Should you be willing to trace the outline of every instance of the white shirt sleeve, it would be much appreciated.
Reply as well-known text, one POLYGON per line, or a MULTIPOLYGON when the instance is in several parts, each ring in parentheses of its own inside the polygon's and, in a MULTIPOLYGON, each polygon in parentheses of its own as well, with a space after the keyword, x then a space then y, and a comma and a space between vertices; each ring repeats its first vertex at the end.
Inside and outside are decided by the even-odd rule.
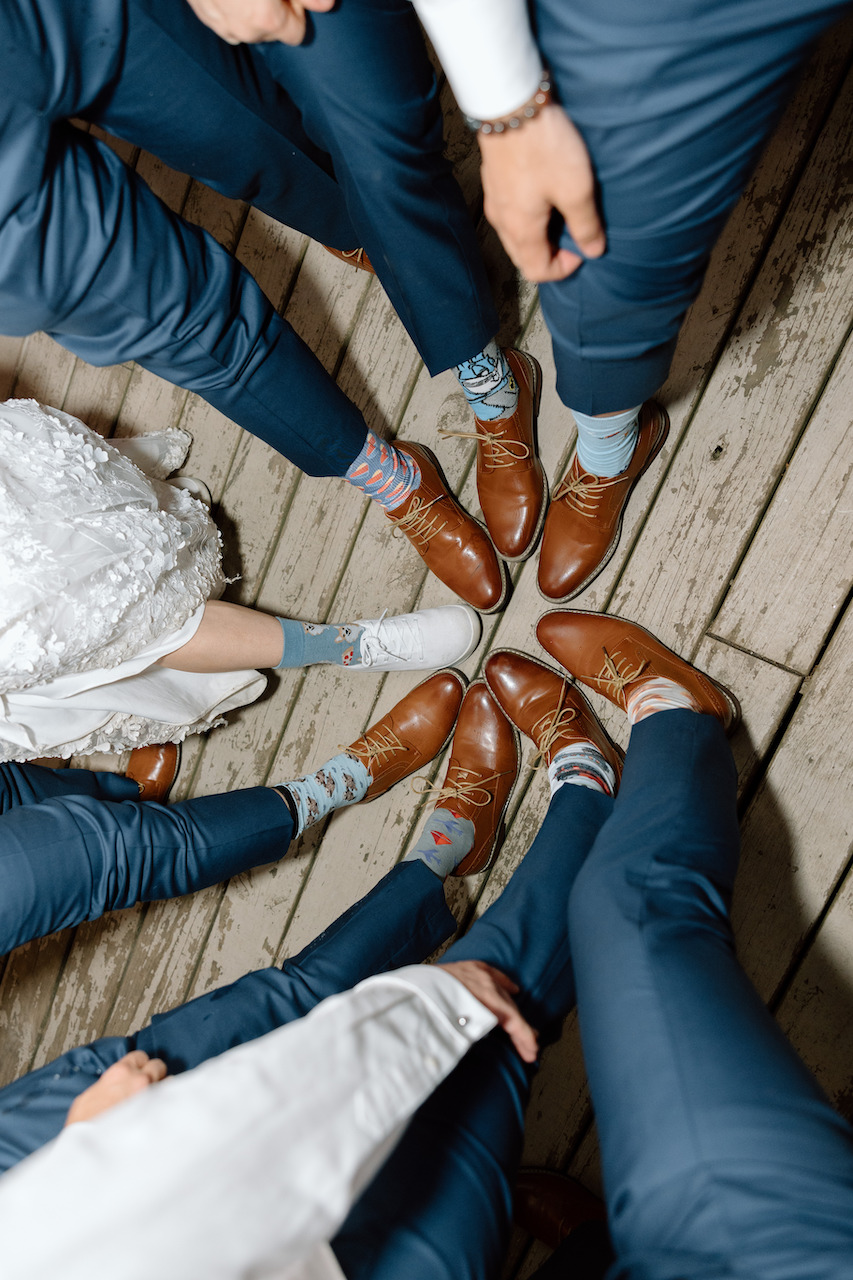
POLYGON ((433 44, 463 112, 478 119, 494 119, 509 115, 535 95, 541 76, 543 63, 531 31, 526 0, 413 0, 416 11, 433 44))
POLYGON ((439 967, 414 966, 366 980, 353 990, 325 1000, 306 1017, 147 1090, 90 1122, 75 1124, 0 1180, 0 1231, 3 1280, 199 1280, 336 1275, 334 1259, 322 1242, 331 1239, 353 1202, 393 1149, 412 1114, 475 1042, 495 1026, 496 1019, 459 982, 439 967))

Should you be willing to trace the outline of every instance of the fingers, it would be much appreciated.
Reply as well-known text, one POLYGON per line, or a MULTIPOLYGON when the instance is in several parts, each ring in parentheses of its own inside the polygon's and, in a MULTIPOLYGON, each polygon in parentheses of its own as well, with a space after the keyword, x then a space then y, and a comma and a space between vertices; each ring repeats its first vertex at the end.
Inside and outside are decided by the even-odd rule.
POLYGON ((526 1022, 511 996, 518 992, 518 986, 503 972, 482 961, 459 961, 447 963, 442 966, 463 985, 496 1017, 498 1024, 510 1037, 517 1051, 525 1062, 534 1063, 538 1055, 538 1037, 534 1029, 526 1022))
POLYGON ((230 44, 266 42, 281 42, 293 45, 301 43, 305 35, 306 25, 305 10, 326 11, 333 7, 335 0, 188 0, 199 19, 230 44))

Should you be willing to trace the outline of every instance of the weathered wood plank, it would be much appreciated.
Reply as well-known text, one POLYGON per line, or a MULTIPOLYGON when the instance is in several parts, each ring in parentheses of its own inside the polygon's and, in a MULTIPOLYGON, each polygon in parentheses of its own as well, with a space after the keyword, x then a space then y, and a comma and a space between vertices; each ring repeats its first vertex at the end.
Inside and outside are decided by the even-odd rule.
POLYGON ((777 1014, 781 1026, 834 1104, 848 1120, 853 1120, 853 1071, 850 1048, 853 1031, 853 1001, 850 996, 853 983, 853 871, 848 870, 845 880, 817 934, 803 958, 777 1014))
POLYGON ((771 999, 845 868, 853 835, 853 712, 849 697, 853 668, 853 607, 848 608, 820 663, 806 685, 803 697, 746 815, 742 835, 743 856, 735 893, 733 916, 739 951, 745 967, 765 1001, 771 999))
POLYGON ((711 626, 714 633, 744 648, 807 675, 830 628, 853 583, 853 460, 850 449, 849 407, 853 393, 853 338, 849 338, 722 606, 711 626))

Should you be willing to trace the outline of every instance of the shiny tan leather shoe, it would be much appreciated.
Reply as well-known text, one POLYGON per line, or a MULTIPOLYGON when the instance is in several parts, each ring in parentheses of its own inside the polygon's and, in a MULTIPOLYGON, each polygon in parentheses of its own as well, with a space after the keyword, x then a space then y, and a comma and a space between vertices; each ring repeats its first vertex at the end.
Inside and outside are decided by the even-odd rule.
POLYGON ((536 450, 535 430, 541 393, 541 368, 534 358, 519 350, 508 348, 503 351, 519 392, 517 408, 509 418, 488 422, 476 418, 476 432, 442 431, 443 436, 477 440, 477 489, 485 522, 498 554, 507 561, 514 562, 526 559, 533 553, 541 531, 547 507, 548 488, 546 476, 536 450))
POLYGON ((623 756, 599 722, 582 692, 568 681, 567 676, 516 650, 494 650, 485 663, 485 677, 491 693, 505 714, 517 728, 533 741, 538 751, 531 767, 549 766, 558 752, 567 746, 582 742, 591 742, 612 766, 618 782, 621 777, 623 756))
POLYGON ((464 698, 455 730, 451 757, 445 778, 437 788, 428 788, 422 794, 435 794, 435 808, 442 807, 474 823, 475 832, 473 848, 457 866, 453 874, 463 876, 484 870, 491 865, 500 849, 505 835, 504 816, 518 772, 519 756, 516 732, 494 701, 483 681, 476 681, 470 687, 464 698))
POLYGON ((494 612, 504 603, 507 587, 506 568, 497 556, 487 532, 457 502, 446 483, 434 455, 423 445, 397 441, 394 447, 416 461, 420 469, 421 483, 398 508, 386 514, 392 525, 408 538, 432 572, 462 599, 484 614, 494 612))
POLYGON ((370 274, 375 276, 375 271, 370 260, 363 247, 344 251, 330 246, 323 246, 331 255, 345 262, 370 274))
POLYGON ((165 803, 178 776, 181 757, 181 748, 179 744, 166 743, 148 745, 131 751, 125 776, 138 783, 141 800, 165 803))
POLYGON ((513 1218, 521 1228, 554 1250, 575 1227, 585 1222, 607 1220, 606 1207, 602 1201, 574 1178, 545 1169, 523 1168, 518 1173, 514 1194, 513 1218))
POLYGON ((740 719, 740 705, 732 692, 681 658, 640 625, 617 616, 572 610, 545 613, 537 625, 537 637, 542 645, 573 676, 626 711, 626 692, 650 680, 663 677, 681 686, 693 698, 699 711, 717 717, 728 734, 735 729, 740 719))
POLYGON ((665 410, 654 401, 647 401, 640 410, 638 441, 628 469, 613 478, 597 477, 583 470, 575 453, 568 472, 555 490, 546 516, 538 572, 538 586, 543 597, 552 602, 565 602, 582 592, 606 566, 618 546, 626 506, 635 485, 662 448, 669 432, 669 419, 665 410))
POLYGON ((398 782, 423 768, 443 749, 453 731, 465 692, 466 680, 459 672, 448 669, 436 673, 421 683, 353 743, 344 749, 348 754, 357 758, 366 766, 372 780, 364 799, 371 800, 383 794, 398 782))

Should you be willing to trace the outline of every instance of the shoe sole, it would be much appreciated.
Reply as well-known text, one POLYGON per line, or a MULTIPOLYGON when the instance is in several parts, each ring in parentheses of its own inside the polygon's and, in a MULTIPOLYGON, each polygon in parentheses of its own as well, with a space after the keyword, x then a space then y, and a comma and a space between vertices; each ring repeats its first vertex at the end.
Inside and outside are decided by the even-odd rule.
MULTIPOLYGON (((499 711, 504 717, 512 730, 517 760, 516 777, 508 792, 503 806, 497 819, 494 838, 484 861, 480 865, 461 872, 460 867, 464 866, 465 858, 450 874, 461 878, 482 873, 490 869, 496 860, 502 848, 506 835, 505 816, 511 799, 516 787, 521 763, 520 737, 517 728, 503 710, 499 703, 494 699, 499 711)), ((478 683, 483 683, 488 689, 488 683, 483 677, 468 686, 473 687, 478 683)))
MULTIPOLYGON (((710 685, 724 698, 732 714, 732 718, 725 730, 727 736, 732 735, 742 722, 742 710, 739 701, 733 692, 705 672, 701 671, 663 643, 644 626, 620 615, 609 613, 605 615, 597 612, 577 609, 570 612, 579 616, 594 617, 607 617, 623 623, 640 631, 679 663, 688 666, 710 685)), ((553 613, 562 613, 562 610, 556 609, 543 614, 539 621, 553 613)), ((572 677, 577 681, 580 677, 572 677)))
MULTIPOLYGON (((605 739, 620 762, 620 768, 617 783, 621 782, 621 770, 626 754, 608 733, 584 692, 579 686, 575 678, 568 673, 570 682, 586 708, 591 718, 598 726, 605 739)), ((521 657, 564 679, 566 674, 550 664, 512 647, 502 646, 501 648, 490 651, 489 655, 507 652, 521 657)), ((496 692, 492 687, 486 673, 483 678, 495 701, 519 733, 523 733, 536 748, 535 742, 515 724, 500 702, 496 692)), ((535 766, 528 766, 530 770, 535 770, 535 766)))
POLYGON ((615 532, 603 558, 592 573, 580 585, 562 597, 552 597, 545 594, 542 590, 537 577, 537 589, 541 598, 551 604, 564 604, 577 597, 600 575, 610 562, 620 542, 625 514, 636 486, 656 458, 668 437, 670 426, 669 416, 663 406, 659 406, 662 417, 659 436, 643 467, 631 483, 621 510, 615 532))
MULTIPOLYGON (((533 555, 538 545, 543 529, 548 507, 550 494, 548 479, 542 467, 542 495, 539 518, 527 548, 517 556, 498 554, 505 562, 512 564, 524 562, 533 555)), ((530 367, 533 396, 533 429, 534 451, 538 442, 538 419, 541 401, 542 380, 540 363, 525 352, 515 349, 518 355, 522 357, 530 367)))
MULTIPOLYGON (((499 568, 501 579, 501 594, 495 605, 487 609, 474 604, 463 596, 458 597, 476 611, 487 616, 500 611, 505 606, 509 587, 508 576, 505 563, 492 542, 491 536, 485 523, 470 515, 457 499, 436 456, 430 448, 418 442, 420 448, 428 457, 437 470, 438 474, 448 493, 463 513, 483 530, 494 550, 499 568)), ((439 576, 427 565, 428 570, 437 577, 439 576)))
MULTIPOLYGON (((367 795, 358 803, 362 804, 370 802, 386 794, 394 787, 405 781, 410 777, 415 768, 425 767, 438 757, 445 749, 453 736, 459 712, 456 716, 445 739, 432 757, 422 762, 421 766, 416 766, 410 772, 388 784, 385 788, 371 795, 367 795)), ((448 674, 455 676, 462 686, 462 694, 463 700, 470 683, 465 675, 453 667, 445 667, 432 672, 428 678, 432 678, 437 675, 448 674)), ((365 734, 371 726, 364 730, 365 734)), ((344 752, 349 748, 343 747, 344 752)))

